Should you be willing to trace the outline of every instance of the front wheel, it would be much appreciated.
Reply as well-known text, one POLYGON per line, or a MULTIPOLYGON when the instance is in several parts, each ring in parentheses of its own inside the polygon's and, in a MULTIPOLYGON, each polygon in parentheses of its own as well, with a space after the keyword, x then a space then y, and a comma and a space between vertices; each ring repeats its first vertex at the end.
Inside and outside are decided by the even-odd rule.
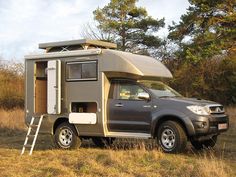
POLYGON ((185 132, 181 125, 177 122, 173 121, 166 121, 160 125, 158 132, 158 143, 161 148, 164 152, 171 153, 175 153, 182 152, 186 147, 187 141, 187 137, 185 132))
POLYGON ((197 150, 200 150, 206 148, 210 149, 208 148, 213 148, 215 145, 217 141, 217 135, 214 136, 210 139, 209 140, 201 141, 192 140, 191 143, 193 147, 197 150))
POLYGON ((54 140, 55 144, 58 148, 67 149, 73 149, 79 147, 81 144, 81 139, 79 138, 73 125, 72 125, 67 122, 65 122, 61 124, 56 128, 56 131, 54 136, 54 140))

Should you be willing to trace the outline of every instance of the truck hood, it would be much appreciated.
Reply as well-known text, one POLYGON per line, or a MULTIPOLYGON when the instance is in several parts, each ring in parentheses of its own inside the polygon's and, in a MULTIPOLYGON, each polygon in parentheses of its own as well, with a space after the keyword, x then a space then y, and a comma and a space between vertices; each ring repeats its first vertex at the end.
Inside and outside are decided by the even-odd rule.
POLYGON ((179 97, 166 97, 164 98, 160 98, 160 99, 177 102, 187 105, 198 105, 203 106, 211 104, 217 104, 216 102, 205 100, 193 98, 179 97))

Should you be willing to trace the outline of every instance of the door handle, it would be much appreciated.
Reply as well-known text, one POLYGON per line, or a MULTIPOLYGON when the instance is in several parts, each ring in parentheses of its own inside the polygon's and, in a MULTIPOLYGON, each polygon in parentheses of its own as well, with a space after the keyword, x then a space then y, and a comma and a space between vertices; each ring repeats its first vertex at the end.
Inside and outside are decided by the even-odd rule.
POLYGON ((119 103, 115 104, 115 107, 123 107, 123 104, 122 103, 119 103))
POLYGON ((151 105, 143 105, 144 108, 151 108, 151 105))

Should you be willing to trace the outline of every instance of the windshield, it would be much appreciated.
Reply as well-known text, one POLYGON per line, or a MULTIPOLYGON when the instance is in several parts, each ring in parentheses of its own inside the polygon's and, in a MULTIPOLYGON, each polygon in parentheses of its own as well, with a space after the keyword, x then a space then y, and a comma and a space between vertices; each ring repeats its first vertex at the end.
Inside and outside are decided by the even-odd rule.
POLYGON ((168 97, 181 97, 183 96, 176 91, 171 88, 163 83, 158 81, 139 81, 139 82, 147 87, 153 94, 159 98, 168 97))

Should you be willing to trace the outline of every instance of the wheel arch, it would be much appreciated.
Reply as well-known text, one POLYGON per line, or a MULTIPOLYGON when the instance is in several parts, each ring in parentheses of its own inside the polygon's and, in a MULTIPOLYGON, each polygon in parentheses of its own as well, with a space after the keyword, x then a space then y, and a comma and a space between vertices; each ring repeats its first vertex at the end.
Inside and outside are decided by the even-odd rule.
MULTIPOLYGON (((52 134, 54 135, 56 131, 56 128, 61 124, 65 122, 69 123, 69 119, 66 117, 61 117, 57 118, 53 125, 52 134)), ((77 134, 78 136, 78 132, 74 124, 70 124, 75 128, 77 134)))
POLYGON ((181 117, 179 117, 175 115, 164 115, 158 118, 157 119, 154 127, 152 133, 154 138, 155 136, 156 138, 158 130, 160 126, 163 122, 170 121, 174 121, 180 124, 184 130, 188 138, 193 134, 194 134, 194 130, 192 126, 193 126, 190 120, 189 121, 185 121, 187 120, 181 117))

